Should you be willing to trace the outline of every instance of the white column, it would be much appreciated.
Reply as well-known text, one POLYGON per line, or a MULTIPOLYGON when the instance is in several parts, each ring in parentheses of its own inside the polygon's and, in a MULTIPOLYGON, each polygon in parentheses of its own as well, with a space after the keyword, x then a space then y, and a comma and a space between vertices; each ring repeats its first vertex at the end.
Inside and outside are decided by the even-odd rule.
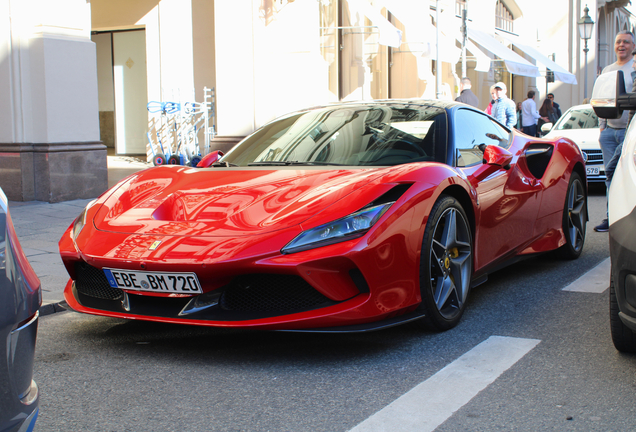
POLYGON ((95 45, 90 39, 90 4, 83 0, 0 0, 0 183, 10 199, 21 200, 37 199, 50 202, 96 196, 107 187, 106 155, 105 148, 99 141, 99 119, 95 45))

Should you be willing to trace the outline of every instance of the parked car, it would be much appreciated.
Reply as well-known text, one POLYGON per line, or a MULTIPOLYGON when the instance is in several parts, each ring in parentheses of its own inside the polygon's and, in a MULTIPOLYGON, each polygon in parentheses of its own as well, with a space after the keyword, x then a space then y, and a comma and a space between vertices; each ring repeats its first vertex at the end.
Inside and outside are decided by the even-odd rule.
POLYGON ((33 370, 39 311, 41 303, 41 287, 40 282, 23 252, 19 242, 10 217, 7 198, 0 187, 0 431, 22 432, 33 430, 38 414, 39 392, 33 377, 33 370))
MULTIPOLYGON (((609 190, 608 200, 609 204, 609 238, 611 267, 610 280, 610 319, 612 340, 618 351, 636 353, 636 193, 636 127, 633 121, 628 126, 623 144, 622 154, 615 170, 609 190)), ((604 118, 618 118, 623 110, 636 110, 636 93, 625 94, 624 87, 618 91, 616 83, 623 80, 622 71, 605 73, 598 77, 595 84, 591 101, 598 116, 604 118)))
POLYGON ((561 136, 567 137, 576 143, 587 156, 586 169, 587 178, 588 182, 605 182, 606 178, 604 168, 601 148, 599 142, 600 131, 598 118, 590 104, 572 106, 555 124, 547 123, 543 125, 542 130, 546 134, 543 138, 550 139, 554 139, 561 136))
POLYGON ((485 113, 456 102, 399 100, 358 103, 345 103, 295 112, 263 126, 222 156, 218 151, 205 156, 196 168, 173 166, 154 167, 127 178, 87 206, 59 241, 60 253, 70 277, 64 293, 69 306, 78 312, 124 318, 210 326, 322 331, 366 331, 413 320, 439 331, 456 326, 463 314, 470 288, 484 282, 492 271, 523 258, 550 251, 574 260, 583 250, 587 217, 587 195, 584 159, 580 150, 570 139, 537 140, 502 126, 485 113))

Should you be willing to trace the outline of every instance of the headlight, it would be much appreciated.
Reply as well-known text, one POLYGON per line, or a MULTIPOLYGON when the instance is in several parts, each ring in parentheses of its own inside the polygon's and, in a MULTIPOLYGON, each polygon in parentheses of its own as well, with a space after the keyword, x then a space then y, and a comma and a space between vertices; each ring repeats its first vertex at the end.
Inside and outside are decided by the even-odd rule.
POLYGON ((75 240, 83 228, 86 222, 87 212, 95 203, 98 200, 92 200, 84 209, 81 213, 76 219, 73 225, 72 234, 72 239, 75 240))
POLYGON ((304 232, 296 237, 281 250, 282 253, 293 253, 319 247, 344 241, 359 237, 365 234, 379 219, 395 201, 390 202, 365 208, 344 218, 325 224, 304 232))

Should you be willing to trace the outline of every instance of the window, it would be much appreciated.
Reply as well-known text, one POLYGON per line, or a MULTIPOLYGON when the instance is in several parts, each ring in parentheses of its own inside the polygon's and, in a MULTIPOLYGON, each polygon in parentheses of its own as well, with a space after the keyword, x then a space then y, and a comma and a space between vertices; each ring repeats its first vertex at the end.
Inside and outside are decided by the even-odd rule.
POLYGON ((497 0, 496 4, 495 19, 495 27, 502 30, 513 33, 513 22, 514 18, 512 14, 509 9, 502 0, 497 0))
POLYGON ((509 145, 509 132, 494 121, 485 114, 466 109, 460 109, 455 113, 454 122, 454 143, 456 151, 456 167, 465 167, 482 163, 483 157, 483 148, 488 145, 495 145, 507 148, 509 145))
POLYGON ((382 104, 351 104, 335 106, 295 113, 272 122, 248 137, 235 147, 223 158, 224 162, 240 166, 339 165, 352 166, 389 166, 405 163, 429 161, 445 162, 446 158, 446 111, 441 108, 409 103, 386 103, 382 104))
POLYGON ((577 129, 595 129, 599 127, 598 122, 598 118, 592 109, 584 109, 580 110, 572 110, 567 112, 559 121, 556 126, 556 130, 577 129))

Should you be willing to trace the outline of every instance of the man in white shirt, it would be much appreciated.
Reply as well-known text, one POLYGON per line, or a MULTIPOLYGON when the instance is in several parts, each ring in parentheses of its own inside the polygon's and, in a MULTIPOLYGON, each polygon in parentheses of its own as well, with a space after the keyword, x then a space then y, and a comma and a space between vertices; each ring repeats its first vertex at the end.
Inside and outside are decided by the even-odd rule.
MULTIPOLYGON (((602 152, 606 177, 607 175, 606 185, 608 192, 615 167, 610 164, 615 154, 619 157, 623 142, 628 121, 629 111, 624 111, 622 117, 617 119, 599 119, 599 123, 600 133, 599 142, 602 152)), ((636 47, 634 40, 634 35, 628 31, 620 31, 616 37, 614 48, 617 58, 616 62, 604 68, 602 72, 605 73, 613 71, 622 70, 624 76, 625 88, 627 92, 631 92, 633 83, 631 79, 631 73, 633 65, 633 57, 632 53, 636 47)), ((610 229, 607 217, 598 225, 593 229, 598 232, 606 232, 610 229)))
MULTIPOLYGON (((534 100, 535 95, 535 91, 529 90, 527 94, 527 99, 521 104, 522 110, 521 109, 522 121, 522 132, 526 134, 534 137, 538 136, 537 133, 537 122, 539 118, 542 118, 537 109, 536 104, 534 100)), ((548 121, 547 117, 542 119, 545 121, 548 121)))

